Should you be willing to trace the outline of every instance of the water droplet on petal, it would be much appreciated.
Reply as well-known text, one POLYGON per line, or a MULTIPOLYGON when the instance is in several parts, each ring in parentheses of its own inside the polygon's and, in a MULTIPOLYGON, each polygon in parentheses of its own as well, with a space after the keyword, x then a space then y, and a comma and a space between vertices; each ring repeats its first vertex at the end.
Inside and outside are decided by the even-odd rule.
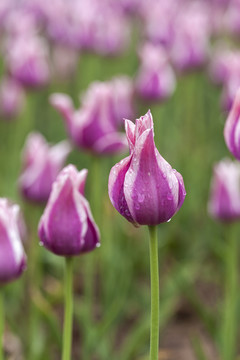
POLYGON ((99 243, 97 243, 96 246, 98 248, 102 245, 99 243))
POLYGON ((40 246, 43 246, 44 244, 41 240, 39 243, 40 246))
POLYGON ((145 199, 145 195, 143 194, 138 194, 138 199, 139 203, 142 203, 144 200, 145 199))
POLYGON ((170 222, 171 221, 171 217, 170 219, 166 222, 170 222))

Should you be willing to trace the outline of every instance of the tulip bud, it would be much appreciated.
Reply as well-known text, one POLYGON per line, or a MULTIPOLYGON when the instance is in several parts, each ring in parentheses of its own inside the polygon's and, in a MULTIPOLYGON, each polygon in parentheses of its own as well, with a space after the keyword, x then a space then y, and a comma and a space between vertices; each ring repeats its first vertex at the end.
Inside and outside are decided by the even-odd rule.
POLYGON ((46 44, 43 39, 35 35, 29 35, 27 36, 23 36, 15 37, 9 40, 6 47, 6 52, 5 61, 9 72, 13 78, 17 81, 23 86, 32 88, 42 86, 47 84, 49 77, 48 50, 46 44))
POLYGON ((224 136, 226 144, 230 152, 239 160, 240 160, 240 89, 239 89, 236 94, 234 102, 231 110, 226 121, 224 129, 224 136))
POLYGON ((8 282, 15 279, 21 275, 26 266, 26 256, 23 247, 21 239, 20 209, 18 205, 10 204, 8 200, 4 198, 0 198, 0 282, 8 282))
POLYGON ((231 161, 230 159, 226 159, 215 165, 214 170, 213 177, 211 185, 210 196, 208 207, 209 214, 213 217, 222 221, 232 221, 240 218, 240 164, 236 161, 231 161))
POLYGON ((170 96, 174 92, 176 85, 176 81, 174 73, 172 67, 170 66, 166 52, 163 47, 159 46, 155 46, 151 44, 146 44, 141 50, 140 54, 141 62, 140 68, 136 80, 136 89, 139 95, 143 98, 151 100, 161 100, 165 99, 170 96))
POLYGON ((78 255, 92 250, 99 245, 99 230, 93 219, 88 202, 84 196, 84 188, 88 170, 84 169, 78 173, 74 165, 69 165, 61 171, 53 185, 49 199, 44 212, 40 220, 39 227, 39 236, 42 243, 45 247, 57 255, 68 256, 78 255))
POLYGON ((50 194, 52 185, 63 165, 71 149, 70 145, 67 141, 63 141, 53 146, 49 146, 42 135, 39 133, 31 133, 28 137, 26 141, 23 153, 23 170, 19 180, 20 189, 23 195, 29 200, 38 202, 47 201, 50 194))
POLYGON ((111 169, 108 186, 110 199, 113 205, 120 214, 135 225, 156 225, 163 222, 169 221, 174 214, 179 210, 183 203, 186 194, 183 181, 182 176, 167 163, 159 153, 154 143, 153 122, 152 116, 150 110, 146 115, 136 120, 136 125, 127 119, 125 122, 126 133, 130 150, 130 155, 117 164, 111 169))
POLYGON ((189 2, 189 4, 184 11, 180 11, 178 16, 175 21, 177 30, 175 34, 171 50, 171 59, 176 69, 183 71, 199 67, 205 64, 206 60, 207 60, 210 47, 209 41, 210 31, 210 26, 206 6, 201 2, 189 2))
POLYGON ((125 101, 122 94, 118 97, 112 92, 120 86, 115 83, 106 83, 94 82, 89 88, 82 100, 82 106, 79 110, 75 111, 71 100, 67 95, 61 94, 53 94, 50 98, 50 102, 61 114, 64 118, 69 135, 74 143, 79 147, 101 155, 117 153, 125 150, 127 145, 125 136, 118 131, 119 121, 117 117, 119 114, 119 105, 118 101, 125 101))

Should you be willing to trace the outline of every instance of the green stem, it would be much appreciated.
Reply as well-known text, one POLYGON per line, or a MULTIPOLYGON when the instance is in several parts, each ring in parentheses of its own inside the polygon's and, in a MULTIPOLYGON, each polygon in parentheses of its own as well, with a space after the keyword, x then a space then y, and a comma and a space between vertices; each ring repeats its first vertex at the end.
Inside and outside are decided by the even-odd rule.
POLYGON ((0 291, 0 360, 3 360, 4 358, 3 352, 4 353, 3 348, 3 344, 4 326, 4 317, 5 319, 4 312, 4 298, 3 293, 1 288, 0 291))
POLYGON ((66 260, 65 267, 65 303, 64 322, 63 337, 63 341, 62 360, 71 360, 72 337, 72 332, 73 298, 73 258, 71 257, 66 257, 65 260, 66 260))
POLYGON ((222 335, 222 347, 223 360, 230 360, 235 359, 236 355, 237 324, 238 323, 237 316, 237 309, 238 287, 238 239, 235 232, 235 227, 233 224, 231 227, 229 243, 226 244, 225 271, 225 296, 224 313, 222 335))
POLYGON ((157 230, 157 226, 149 226, 150 239, 149 243, 150 253, 150 262, 151 284, 151 320, 150 343, 150 360, 158 360, 159 346, 159 280, 158 257, 158 249, 157 230))

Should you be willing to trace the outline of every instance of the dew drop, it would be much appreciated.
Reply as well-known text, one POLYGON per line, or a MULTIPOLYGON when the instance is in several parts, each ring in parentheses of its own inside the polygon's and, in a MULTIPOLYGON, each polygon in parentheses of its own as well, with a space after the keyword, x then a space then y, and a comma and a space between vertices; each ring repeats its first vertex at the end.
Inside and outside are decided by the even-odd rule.
POLYGON ((41 246, 43 246, 44 245, 42 241, 40 241, 39 244, 41 246))
POLYGON ((140 209, 140 205, 137 203, 136 202, 135 209, 138 210, 140 209))
POLYGON ((151 176, 151 174, 152 173, 148 172, 148 176, 151 176))
POLYGON ((99 243, 97 243, 96 246, 98 248, 102 245, 99 243))
POLYGON ((171 217, 167 222, 169 223, 171 221, 171 217))
POLYGON ((169 195, 168 193, 167 198, 169 201, 173 199, 172 195, 170 193, 169 195))
POLYGON ((142 203, 144 200, 145 199, 145 195, 143 194, 138 194, 138 199, 139 203, 142 203))

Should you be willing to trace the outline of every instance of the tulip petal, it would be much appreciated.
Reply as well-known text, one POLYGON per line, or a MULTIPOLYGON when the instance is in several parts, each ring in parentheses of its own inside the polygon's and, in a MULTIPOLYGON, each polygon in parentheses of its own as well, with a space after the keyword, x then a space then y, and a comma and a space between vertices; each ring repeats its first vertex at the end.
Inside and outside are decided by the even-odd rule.
POLYGON ((126 151, 127 147, 127 143, 126 136, 116 132, 112 133, 110 133, 103 136, 97 141, 95 143, 93 147, 93 149, 96 153, 107 154, 111 154, 126 151))
POLYGON ((87 252, 93 250, 97 245, 97 247, 100 246, 99 240, 100 236, 99 230, 93 218, 90 208, 89 203, 84 198, 84 206, 86 211, 87 217, 87 225, 88 223, 87 231, 84 237, 84 242, 81 251, 83 252, 87 252))
POLYGON ((129 208, 126 201, 124 193, 124 182, 125 176, 129 168, 131 160, 131 156, 129 156, 118 163, 111 169, 109 177, 108 190, 110 199, 113 205, 119 213, 123 216, 129 221, 133 223, 135 223, 130 213, 129 208))
POLYGON ((240 90, 238 90, 234 101, 233 106, 226 121, 224 129, 224 135, 225 141, 230 152, 239 160, 240 160, 240 127, 240 95, 240 90))
POLYGON ((145 130, 152 129, 153 131, 153 120, 152 115, 149 109, 148 112, 143 116, 142 116, 138 119, 136 119, 135 141, 142 135, 145 130))
POLYGON ((50 96, 49 99, 50 104, 61 114, 66 121, 68 125, 70 124, 74 115, 75 110, 74 109, 73 103, 70 97, 67 95, 59 93, 55 93, 50 96))
POLYGON ((132 121, 125 119, 125 128, 128 144, 129 144, 130 154, 132 153, 135 145, 135 131, 136 127, 134 123, 132 121))

